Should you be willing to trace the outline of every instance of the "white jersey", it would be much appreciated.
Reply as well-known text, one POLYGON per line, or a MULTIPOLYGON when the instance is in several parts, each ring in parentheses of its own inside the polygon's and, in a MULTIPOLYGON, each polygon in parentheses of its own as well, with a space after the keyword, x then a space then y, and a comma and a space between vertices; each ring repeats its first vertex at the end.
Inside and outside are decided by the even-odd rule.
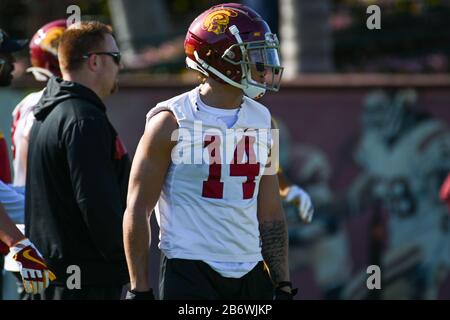
POLYGON ((34 116, 32 110, 33 108, 38 102, 42 96, 44 90, 31 93, 28 95, 17 105, 12 114, 13 120, 11 131, 12 131, 12 146, 14 175, 13 186, 25 186, 26 176, 26 154, 27 150, 23 150, 24 147, 22 143, 23 139, 27 139, 34 121, 34 116))
POLYGON ((224 158, 229 149, 236 150, 236 142, 244 140, 237 139, 231 147, 225 137, 227 128, 225 123, 198 108, 199 87, 188 92, 160 103, 147 114, 147 120, 159 112, 166 110, 171 111, 177 120, 180 132, 176 149, 183 155, 190 154, 194 164, 176 162, 173 155, 155 212, 160 228, 160 248, 168 258, 178 258, 196 260, 223 262, 253 262, 262 260, 260 242, 259 225, 257 217, 257 199, 260 180, 268 159, 269 146, 267 139, 250 139, 252 129, 262 129, 267 133, 271 126, 270 113, 264 106, 244 96, 236 123, 230 129, 247 130, 245 134, 252 148, 245 147, 245 154, 236 152, 244 157, 233 164, 224 158), (221 164, 210 164, 208 157, 220 155, 221 164), (215 153, 207 146, 220 142, 220 152, 215 153), (246 163, 249 158, 257 159, 252 164, 246 163), (196 131, 201 122, 202 131, 196 131), (207 136, 216 136, 213 141, 207 136), (201 161, 204 156, 208 161, 201 161))
MULTIPOLYGON (((12 114, 13 120, 11 129, 12 135, 12 144, 13 164, 14 174, 13 185, 17 190, 22 189, 18 194, 22 193, 22 198, 24 198, 26 180, 27 150, 24 149, 28 147, 23 145, 23 140, 26 139, 28 140, 30 131, 35 119, 32 111, 41 98, 44 91, 44 89, 40 91, 31 93, 24 98, 15 108, 12 114)), ((18 272, 20 268, 16 261, 12 257, 11 253, 5 257, 5 262, 4 266, 5 270, 18 272)), ((22 208, 20 219, 16 219, 16 225, 23 234, 25 234, 24 215, 24 208, 22 208)), ((22 201, 24 204, 24 199, 22 201)))
POLYGON ((381 142, 378 136, 372 132, 366 133, 363 137, 357 158, 369 175, 374 176, 378 181, 374 191, 377 196, 382 199, 389 214, 389 234, 391 250, 395 250, 403 246, 416 246, 421 249, 423 261, 432 264, 448 260, 450 256, 450 239, 448 227, 446 223, 448 213, 446 207, 439 201, 439 173, 450 169, 450 133, 444 124, 436 120, 427 120, 417 124, 406 133, 391 147, 381 142))

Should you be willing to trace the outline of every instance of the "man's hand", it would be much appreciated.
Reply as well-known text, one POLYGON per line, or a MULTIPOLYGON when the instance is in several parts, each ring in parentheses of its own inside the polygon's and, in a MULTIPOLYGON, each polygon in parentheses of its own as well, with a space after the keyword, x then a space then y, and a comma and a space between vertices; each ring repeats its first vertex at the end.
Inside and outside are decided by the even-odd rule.
POLYGON ((40 253, 34 246, 29 239, 25 238, 9 248, 13 255, 13 259, 19 264, 21 277, 22 277, 24 288, 27 293, 36 294, 41 292, 48 287, 50 280, 55 280, 56 278, 54 274, 49 270, 40 253))
POLYGON ((310 197, 303 189, 295 185, 289 187, 288 193, 286 196, 285 201, 292 202, 297 205, 300 217, 305 222, 310 223, 312 220, 314 212, 314 208, 310 197))

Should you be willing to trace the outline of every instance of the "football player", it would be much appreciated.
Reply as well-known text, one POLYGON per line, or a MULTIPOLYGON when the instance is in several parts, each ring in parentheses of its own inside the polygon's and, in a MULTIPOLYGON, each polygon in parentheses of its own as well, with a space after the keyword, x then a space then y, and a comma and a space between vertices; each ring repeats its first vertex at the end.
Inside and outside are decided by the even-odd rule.
MULTIPOLYGON (((41 27, 34 35, 29 44, 30 56, 32 66, 26 70, 32 73, 37 81, 46 81, 52 76, 56 76, 61 77, 58 61, 57 50, 60 38, 66 28, 66 22, 63 18, 49 23, 41 27)), ((24 187, 25 185, 27 152, 28 148, 28 138, 34 119, 32 109, 40 99, 44 90, 31 93, 24 98, 15 108, 12 114, 13 120, 11 128, 12 136, 12 148, 14 176, 13 185, 17 187, 24 187)))
MULTIPOLYGON (((28 94, 15 108, 12 114, 13 121, 11 126, 12 142, 13 169, 14 173, 13 186, 20 194, 25 194, 26 169, 29 134, 35 119, 32 110, 41 98, 44 88, 42 90, 28 94)), ((46 24, 37 31, 32 38, 29 44, 30 59, 32 67, 28 68, 27 71, 32 73, 37 81, 45 82, 52 76, 61 76, 57 54, 57 48, 61 37, 66 28, 66 20, 60 19, 46 24)), ((16 276, 19 271, 19 267, 12 257, 12 253, 5 257, 5 270, 13 272, 16 276)), ((23 215, 20 219, 16 219, 17 227, 25 234, 24 218, 23 215)), ((18 282, 19 292, 23 292, 18 282)))
MULTIPOLYGON (((20 231, 8 215, 8 210, 17 207, 17 203, 23 207, 23 195, 22 200, 17 201, 19 195, 2 181, 0 181, 0 253, 4 255, 10 252, 14 260, 17 262, 26 292, 31 293, 37 293, 48 287, 50 280, 54 280, 54 276, 47 266, 39 252, 34 246, 20 231)), ((7 86, 11 83, 12 77, 11 73, 14 69, 13 63, 14 59, 12 53, 21 49, 26 45, 26 41, 20 41, 10 38, 7 33, 0 29, 0 86, 7 86)))
POLYGON ((286 168, 294 181, 305 186, 314 203, 314 207, 318 209, 313 223, 307 225, 300 223, 298 213, 288 204, 285 209, 288 219, 290 249, 289 258, 291 270, 299 272, 307 266, 314 272, 314 279, 320 289, 322 298, 335 300, 341 298, 341 292, 350 278, 352 266, 348 236, 341 216, 331 209, 337 201, 330 184, 331 172, 331 165, 324 151, 316 146, 304 144, 294 144, 290 150, 289 158, 292 166, 286 168))
POLYGON ((158 104, 147 115, 146 128, 136 151, 130 178, 127 206, 124 217, 124 241, 132 288, 127 297, 136 299, 153 297, 148 280, 149 216, 154 208, 160 227, 160 248, 162 252, 160 299, 275 299, 291 299, 295 293, 290 282, 288 266, 288 241, 286 224, 279 193, 276 170, 266 175, 271 144, 256 135, 263 130, 270 132, 271 116, 267 108, 254 100, 262 96, 266 90, 278 91, 283 69, 278 58, 279 40, 270 30, 266 22, 253 10, 243 5, 230 3, 214 6, 198 16, 190 26, 185 39, 186 65, 199 72, 203 78, 202 84, 190 91, 158 104), (224 139, 231 129, 242 132, 240 139, 224 139), (190 149, 194 150, 193 162, 178 161, 177 154, 189 159, 190 149), (223 160, 230 149, 233 161, 223 160), (200 148, 202 157, 194 152, 200 148))

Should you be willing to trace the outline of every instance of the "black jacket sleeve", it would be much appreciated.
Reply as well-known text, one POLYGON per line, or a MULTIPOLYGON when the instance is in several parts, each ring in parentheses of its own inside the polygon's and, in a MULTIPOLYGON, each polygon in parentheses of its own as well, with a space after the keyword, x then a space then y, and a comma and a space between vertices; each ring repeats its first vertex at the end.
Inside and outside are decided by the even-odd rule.
POLYGON ((106 119, 98 118, 90 118, 74 122, 65 132, 65 144, 70 175, 75 198, 93 242, 105 259, 113 259, 122 258, 123 253, 122 230, 122 218, 124 209, 121 202, 120 186, 114 168, 114 132, 112 132, 106 119))

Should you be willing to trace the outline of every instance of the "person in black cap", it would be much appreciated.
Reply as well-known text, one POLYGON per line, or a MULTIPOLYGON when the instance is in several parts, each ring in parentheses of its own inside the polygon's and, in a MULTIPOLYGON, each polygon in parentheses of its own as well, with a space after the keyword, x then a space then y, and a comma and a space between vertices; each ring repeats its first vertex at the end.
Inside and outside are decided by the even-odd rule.
POLYGON ((18 51, 22 49, 27 45, 28 41, 26 40, 17 40, 10 37, 8 35, 4 30, 0 29, 0 86, 9 86, 13 78, 12 73, 14 69, 14 64, 15 60, 12 53, 18 51))
MULTIPOLYGON (((0 28, 0 87, 10 85, 12 78, 12 72, 14 69, 14 57, 12 56, 12 52, 17 51, 23 48, 27 44, 27 40, 15 40, 9 37, 5 31, 0 28)), ((0 130, 0 181, 7 183, 11 183, 11 172, 6 142, 3 134, 0 130)))

